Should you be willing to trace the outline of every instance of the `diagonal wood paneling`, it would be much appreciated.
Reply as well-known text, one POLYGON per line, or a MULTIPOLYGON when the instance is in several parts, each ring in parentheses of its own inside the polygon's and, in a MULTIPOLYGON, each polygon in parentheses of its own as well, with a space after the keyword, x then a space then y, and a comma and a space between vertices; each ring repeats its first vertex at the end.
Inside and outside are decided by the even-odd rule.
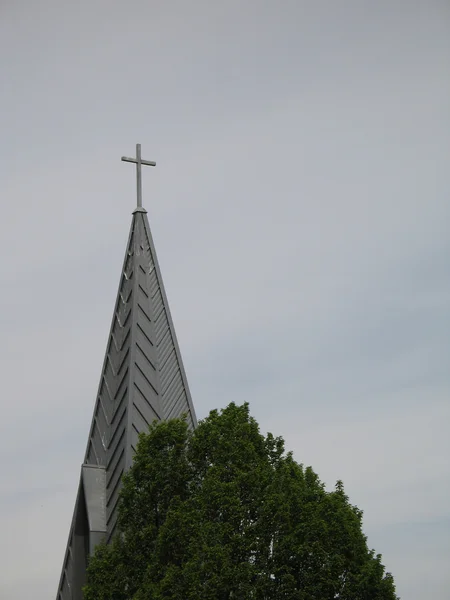
MULTIPOLYGON (((174 418, 186 413, 190 427, 195 427, 196 419, 179 350, 146 213, 142 208, 134 211, 119 287, 88 440, 84 463, 104 466, 106 470, 106 504, 107 542, 115 534, 117 522, 117 509, 122 475, 130 467, 139 432, 145 431, 154 420, 174 418)), ((78 552, 74 553, 74 532, 72 523, 57 596, 58 600, 81 600, 81 584, 80 573, 84 567, 77 560, 78 552)), ((78 492, 76 506, 85 500, 78 492)))

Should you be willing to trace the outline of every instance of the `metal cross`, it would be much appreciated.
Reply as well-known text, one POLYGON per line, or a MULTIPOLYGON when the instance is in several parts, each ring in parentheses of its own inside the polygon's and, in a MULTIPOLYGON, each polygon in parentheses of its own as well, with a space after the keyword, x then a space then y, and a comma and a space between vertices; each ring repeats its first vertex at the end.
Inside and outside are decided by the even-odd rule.
POLYGON ((156 166, 156 162, 152 161, 146 161, 141 159, 141 145, 136 143, 136 158, 122 157, 121 160, 124 161, 134 163, 136 164, 137 186, 137 207, 142 207, 142 186, 141 169, 141 165, 156 166))

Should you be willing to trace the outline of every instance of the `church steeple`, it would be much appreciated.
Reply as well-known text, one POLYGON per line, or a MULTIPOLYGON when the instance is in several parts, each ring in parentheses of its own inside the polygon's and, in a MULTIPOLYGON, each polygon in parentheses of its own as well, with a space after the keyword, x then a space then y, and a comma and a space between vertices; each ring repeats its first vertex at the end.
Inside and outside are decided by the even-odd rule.
POLYGON ((138 177, 137 195, 139 204, 134 211, 111 326, 80 482, 58 593, 57 600, 81 600, 88 555, 101 539, 111 540, 116 528, 118 499, 122 475, 131 465, 139 433, 147 430, 152 421, 178 417, 185 413, 191 427, 196 427, 196 418, 155 251, 146 211, 142 206, 140 172, 141 163, 155 166, 155 162, 141 161, 139 144, 136 159, 122 158, 129 162, 136 162, 138 177))

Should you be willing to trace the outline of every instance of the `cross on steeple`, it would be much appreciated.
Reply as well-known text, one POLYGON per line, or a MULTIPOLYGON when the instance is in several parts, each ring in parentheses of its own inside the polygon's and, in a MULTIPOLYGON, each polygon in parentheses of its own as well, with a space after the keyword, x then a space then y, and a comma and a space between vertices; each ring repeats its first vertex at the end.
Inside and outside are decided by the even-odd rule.
POLYGON ((143 160, 141 158, 141 145, 136 143, 136 158, 122 157, 121 160, 124 161, 134 163, 136 164, 137 186, 137 207, 142 209, 142 186, 141 169, 141 165, 156 166, 156 162, 143 160))

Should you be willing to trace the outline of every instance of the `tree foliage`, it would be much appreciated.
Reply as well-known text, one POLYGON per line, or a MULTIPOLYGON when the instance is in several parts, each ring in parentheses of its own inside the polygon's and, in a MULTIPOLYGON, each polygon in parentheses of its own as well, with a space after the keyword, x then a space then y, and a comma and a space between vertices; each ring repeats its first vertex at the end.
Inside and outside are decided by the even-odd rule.
POLYGON ((334 491, 328 493, 313 470, 296 463, 291 454, 284 451, 284 441, 269 434, 263 437, 247 406, 230 405, 220 412, 214 410, 192 433, 182 419, 152 424, 148 434, 141 434, 133 466, 124 478, 119 508, 119 532, 112 544, 98 546, 88 568, 88 583, 83 593, 86 600, 385 600, 396 600, 393 577, 385 571, 380 556, 369 550, 362 529, 362 512, 350 504, 341 482, 337 483, 334 491))

